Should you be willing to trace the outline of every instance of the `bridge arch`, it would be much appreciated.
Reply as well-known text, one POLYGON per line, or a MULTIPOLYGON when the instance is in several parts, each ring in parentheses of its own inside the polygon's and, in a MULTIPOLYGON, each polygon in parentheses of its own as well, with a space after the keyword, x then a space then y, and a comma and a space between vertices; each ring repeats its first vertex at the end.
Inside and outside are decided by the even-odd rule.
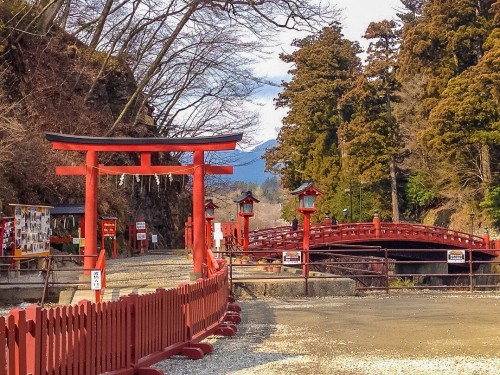
MULTIPOLYGON (((311 250, 331 245, 346 244, 365 244, 407 242, 427 244, 443 248, 468 249, 474 249, 479 250, 487 256, 500 256, 500 241, 491 241, 487 233, 482 236, 475 235, 446 228, 419 224, 382 222, 375 220, 371 223, 348 223, 335 225, 327 224, 320 224, 311 227, 309 240, 311 250)), ((292 231, 290 226, 255 231, 251 233, 249 250, 274 250, 278 251, 289 250, 300 250, 302 245, 302 230, 292 231)))

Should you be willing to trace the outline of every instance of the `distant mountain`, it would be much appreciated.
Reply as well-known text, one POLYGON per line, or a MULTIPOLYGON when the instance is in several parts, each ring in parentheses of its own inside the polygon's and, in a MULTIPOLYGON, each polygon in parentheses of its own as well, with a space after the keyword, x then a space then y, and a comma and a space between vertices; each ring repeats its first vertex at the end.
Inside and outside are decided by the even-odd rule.
POLYGON ((272 139, 261 144, 249 151, 237 150, 220 153, 221 160, 224 160, 225 164, 234 166, 234 174, 222 176, 226 181, 237 182, 235 181, 260 184, 268 178, 276 176, 265 171, 265 161, 262 157, 266 150, 266 149, 277 145, 276 140, 272 139))

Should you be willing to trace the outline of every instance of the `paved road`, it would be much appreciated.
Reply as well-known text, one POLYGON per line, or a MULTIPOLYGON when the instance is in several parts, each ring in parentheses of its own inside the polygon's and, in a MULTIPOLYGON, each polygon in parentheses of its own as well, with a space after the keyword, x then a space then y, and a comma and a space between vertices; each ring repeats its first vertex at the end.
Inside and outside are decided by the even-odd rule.
POLYGON ((191 374, 195 373, 244 375, 251 374, 350 374, 500 374, 500 294, 483 294, 395 293, 388 296, 383 294, 360 297, 326 298, 321 299, 255 300, 238 302, 243 310, 243 319, 237 337, 231 339, 223 338, 211 339, 216 351, 201 361, 190 361, 180 357, 172 358, 155 367, 162 368, 169 374, 191 374))

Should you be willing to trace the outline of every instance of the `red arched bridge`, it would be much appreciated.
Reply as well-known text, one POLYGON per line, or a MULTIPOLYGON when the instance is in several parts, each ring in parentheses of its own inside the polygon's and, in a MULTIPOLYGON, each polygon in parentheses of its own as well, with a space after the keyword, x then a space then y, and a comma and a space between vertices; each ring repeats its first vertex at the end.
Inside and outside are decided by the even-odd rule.
MULTIPOLYGON (((458 249, 469 249, 480 250, 476 252, 486 257, 492 257, 500 255, 500 251, 494 249, 500 249, 500 241, 490 241, 488 234, 478 236, 446 228, 417 224, 380 222, 375 220, 371 223, 351 223, 331 225, 320 224, 311 227, 309 241, 310 249, 316 249, 343 244, 376 245, 393 248, 425 248, 458 249)), ((300 228, 296 231, 291 230, 291 226, 252 231, 249 235, 249 252, 268 250, 270 253, 302 249, 303 241, 303 232, 300 228)))

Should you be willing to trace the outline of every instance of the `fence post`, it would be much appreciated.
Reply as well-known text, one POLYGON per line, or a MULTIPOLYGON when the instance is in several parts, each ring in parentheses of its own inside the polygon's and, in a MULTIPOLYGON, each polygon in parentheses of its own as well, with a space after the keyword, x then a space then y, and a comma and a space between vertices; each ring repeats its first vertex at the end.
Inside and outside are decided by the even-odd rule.
POLYGON ((139 296, 136 294, 131 294, 125 298, 128 305, 128 309, 130 330, 130 340, 131 346, 130 351, 130 359, 132 364, 137 364, 140 358, 139 343, 139 337, 138 330, 140 326, 139 320, 140 316, 139 311, 139 296))
POLYGON ((473 292, 474 289, 473 284, 473 267, 472 252, 472 248, 469 248, 469 291, 472 292, 473 292))
POLYGON ((386 249, 384 249, 384 263, 386 282, 386 294, 390 293, 389 292, 389 271, 388 254, 388 250, 386 249))
MULTIPOLYGON (((10 362, 9 367, 12 371, 12 367, 14 367, 14 372, 10 372, 16 375, 27 375, 27 361, 28 355, 26 345, 27 324, 26 319, 26 312, 24 309, 20 309, 16 308, 9 313, 14 317, 15 331, 15 343, 9 343, 9 346, 11 349, 13 344, 14 348, 14 363, 10 362)), ((30 360, 35 357, 34 353, 29 353, 30 360)))
POLYGON ((233 294, 233 248, 232 244, 229 248, 229 289, 231 294, 233 294))
POLYGON ((26 308, 26 319, 28 324, 28 328, 26 338, 26 346, 27 358, 30 358, 27 364, 27 372, 33 375, 37 375, 41 374, 41 362, 40 357, 42 341, 42 333, 40 328, 41 324, 41 307, 34 305, 32 305, 26 308))

